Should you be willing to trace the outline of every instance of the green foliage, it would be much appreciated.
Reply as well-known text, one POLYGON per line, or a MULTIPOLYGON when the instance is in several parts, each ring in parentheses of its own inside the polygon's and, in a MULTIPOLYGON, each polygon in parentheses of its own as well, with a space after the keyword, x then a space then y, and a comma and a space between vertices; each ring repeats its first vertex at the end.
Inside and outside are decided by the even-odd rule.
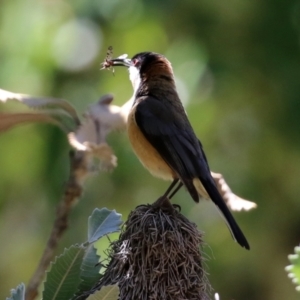
POLYGON ((78 292, 75 294, 79 295, 83 292, 88 290, 92 288, 95 283, 99 280, 101 276, 100 271, 101 265, 99 262, 100 256, 97 255, 97 251, 93 244, 89 245, 84 256, 81 267, 81 271, 80 275, 81 281, 78 288, 78 292))
POLYGON ((11 290, 11 297, 5 299, 8 300, 25 300, 25 286, 22 282, 20 285, 18 285, 16 289, 11 290))
POLYGON ((79 245, 74 245, 65 250, 63 254, 56 259, 47 275, 47 278, 44 286, 43 297, 44 300, 57 300, 70 299, 75 293, 80 282, 80 270, 84 254, 86 249, 79 245))
MULTIPOLYGON (((55 259, 54 263, 52 263, 51 268, 47 273, 47 277, 44 285, 43 298, 45 300, 56 300, 75 299, 83 293, 90 290, 101 277, 100 271, 101 265, 99 262, 100 258, 98 255, 93 243, 109 233, 119 231, 122 223, 121 219, 121 215, 104 207, 103 209, 95 209, 89 218, 88 225, 88 231, 89 241, 80 245, 74 245, 64 251, 64 253, 55 259)), ((104 298, 110 295, 115 295, 116 291, 114 289, 102 293, 97 299, 118 299, 116 298, 104 298)))
POLYGON ((91 215, 88 220, 88 242, 91 243, 95 242, 103 236, 107 234, 112 233, 118 231, 122 222, 120 218, 121 215, 117 213, 116 212, 115 210, 111 211, 106 208, 104 208, 100 210, 96 208, 91 215))
POLYGON ((286 269, 286 270, 288 273, 289 278, 291 278, 293 283, 297 285, 296 288, 296 290, 300 292, 300 247, 295 247, 295 254, 292 254, 288 256, 289 259, 292 265, 287 266, 286 269))
POLYGON ((110 285, 104 287, 99 291, 91 295, 86 299, 88 300, 117 300, 119 295, 119 289, 117 285, 110 285))

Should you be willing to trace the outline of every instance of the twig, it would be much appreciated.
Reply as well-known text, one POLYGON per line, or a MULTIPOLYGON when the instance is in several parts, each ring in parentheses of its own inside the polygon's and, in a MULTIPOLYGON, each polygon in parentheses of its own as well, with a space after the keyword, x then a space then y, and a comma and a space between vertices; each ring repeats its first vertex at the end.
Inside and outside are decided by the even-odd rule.
POLYGON ((81 180, 84 174, 86 176, 86 164, 85 155, 83 152, 77 151, 76 152, 70 151, 70 174, 65 190, 64 195, 61 201, 58 206, 56 214, 56 218, 49 238, 45 249, 38 266, 29 283, 27 289, 25 299, 27 300, 31 300, 35 299, 38 294, 38 288, 42 282, 43 278, 44 278, 46 269, 49 267, 50 263, 53 258, 55 250, 57 247, 58 243, 68 226, 68 220, 70 212, 76 201, 80 197, 82 193, 82 187, 81 180))

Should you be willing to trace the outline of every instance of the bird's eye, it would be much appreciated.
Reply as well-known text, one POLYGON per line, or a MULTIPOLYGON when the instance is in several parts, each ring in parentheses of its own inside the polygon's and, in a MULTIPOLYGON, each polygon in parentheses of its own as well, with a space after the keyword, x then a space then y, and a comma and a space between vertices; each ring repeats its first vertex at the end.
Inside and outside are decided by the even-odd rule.
POLYGON ((134 58, 132 62, 135 67, 139 67, 140 66, 140 62, 136 57, 135 60, 134 58))

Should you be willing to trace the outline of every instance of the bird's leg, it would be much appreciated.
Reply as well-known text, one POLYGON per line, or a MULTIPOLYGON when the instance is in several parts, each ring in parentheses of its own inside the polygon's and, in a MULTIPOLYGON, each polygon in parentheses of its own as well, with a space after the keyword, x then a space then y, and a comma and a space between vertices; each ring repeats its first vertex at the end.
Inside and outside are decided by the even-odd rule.
POLYGON ((183 185, 184 184, 180 181, 175 189, 172 193, 168 198, 171 199, 179 190, 183 185))
MULTIPOLYGON (((163 195, 164 196, 159 197, 153 204, 154 207, 172 207, 172 206, 169 200, 168 195, 172 190, 177 183, 178 183, 179 179, 174 179, 170 186, 169 186, 167 190, 163 195)), ((172 195, 174 194, 173 192, 172 195)), ((177 191, 177 188, 176 189, 177 191)))
MULTIPOLYGON (((178 184, 179 179, 174 179, 170 186, 168 188, 166 192, 158 199, 157 199, 153 205, 156 207, 163 207, 168 208, 173 207, 170 202, 169 200, 174 196, 183 185, 184 184, 180 181, 178 184), (171 192, 170 196, 167 195, 171 192), (172 192, 172 190, 175 186, 175 188, 172 192), (177 187, 176 185, 177 183, 177 187)), ((179 210, 181 210, 180 206, 178 206, 179 210)))
MULTIPOLYGON (((168 198, 168 194, 172 191, 173 187, 176 185, 179 180, 180 179, 174 179, 171 184, 168 188, 167 190, 162 197, 164 197, 168 198)), ((173 192, 172 195, 174 194, 173 192)))
MULTIPOLYGON (((170 200, 178 191, 183 185, 184 184, 180 181, 175 189, 172 193, 168 198, 170 200)), ((178 211, 181 211, 181 209, 180 205, 176 204, 173 204, 173 207, 178 209, 178 211)))

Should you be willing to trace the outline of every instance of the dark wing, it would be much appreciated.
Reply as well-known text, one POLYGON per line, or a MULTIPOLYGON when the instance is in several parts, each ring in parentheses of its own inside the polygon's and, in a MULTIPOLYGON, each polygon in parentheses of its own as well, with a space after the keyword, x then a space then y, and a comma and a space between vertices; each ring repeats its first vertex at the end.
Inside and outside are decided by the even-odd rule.
POLYGON ((176 104, 159 100, 153 97, 148 96, 143 98, 136 107, 135 118, 138 126, 146 138, 159 153, 166 162, 178 175, 178 176, 185 185, 193 199, 199 203, 199 196, 192 179, 199 178, 214 204, 217 206, 224 217, 231 232, 234 238, 239 244, 247 249, 250 248, 248 242, 231 214, 222 197, 218 191, 210 172, 208 164, 200 142, 195 135, 182 106, 179 101, 178 107, 176 104))
POLYGON ((199 196, 192 182, 195 177, 202 177, 210 173, 205 156, 184 111, 183 106, 174 106, 174 104, 164 102, 152 97, 145 97, 136 107, 135 117, 137 124, 144 135, 151 144, 160 154, 166 162, 178 175, 189 191, 193 199, 197 202, 199 201, 199 196))

